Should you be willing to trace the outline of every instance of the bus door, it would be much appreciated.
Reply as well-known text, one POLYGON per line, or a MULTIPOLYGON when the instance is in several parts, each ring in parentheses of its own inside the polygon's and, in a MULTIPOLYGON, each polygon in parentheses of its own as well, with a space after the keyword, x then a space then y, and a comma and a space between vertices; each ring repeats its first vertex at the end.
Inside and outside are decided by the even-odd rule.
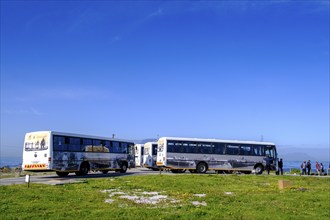
POLYGON ((276 165, 277 167, 277 156, 275 146, 266 146, 265 149, 265 154, 266 156, 271 158, 271 168, 272 170, 276 170, 277 169, 276 165))
POLYGON ((134 168, 136 167, 135 158, 135 151, 134 144, 132 143, 128 143, 127 150, 128 154, 127 157, 129 168, 134 168))
POLYGON ((152 167, 155 167, 156 166, 157 156, 157 151, 158 145, 156 144, 152 144, 152 167))
POLYGON ((152 150, 150 145, 149 144, 145 144, 144 147, 143 159, 144 167, 151 167, 152 165, 152 159, 151 150, 152 150))

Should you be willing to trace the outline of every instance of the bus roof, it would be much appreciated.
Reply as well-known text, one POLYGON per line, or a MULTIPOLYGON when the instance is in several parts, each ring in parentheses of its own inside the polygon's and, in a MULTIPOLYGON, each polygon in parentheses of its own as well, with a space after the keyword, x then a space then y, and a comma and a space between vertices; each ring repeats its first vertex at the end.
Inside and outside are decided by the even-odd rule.
POLYGON ((232 140, 214 139, 209 139, 197 138, 193 138, 175 137, 162 137, 158 140, 163 139, 165 139, 179 141, 188 141, 201 142, 205 142, 222 143, 226 143, 243 144, 250 144, 267 145, 275 145, 275 144, 271 142, 267 142, 249 141, 232 140))
POLYGON ((88 135, 72 133, 63 132, 53 131, 34 131, 32 132, 27 132, 26 135, 31 134, 44 133, 48 133, 54 135, 60 135, 74 137, 78 137, 94 139, 106 140, 113 141, 119 141, 124 142, 135 143, 132 141, 121 139, 116 139, 108 137, 104 137, 98 136, 88 135))
POLYGON ((159 142, 147 142, 143 145, 157 144, 159 142))

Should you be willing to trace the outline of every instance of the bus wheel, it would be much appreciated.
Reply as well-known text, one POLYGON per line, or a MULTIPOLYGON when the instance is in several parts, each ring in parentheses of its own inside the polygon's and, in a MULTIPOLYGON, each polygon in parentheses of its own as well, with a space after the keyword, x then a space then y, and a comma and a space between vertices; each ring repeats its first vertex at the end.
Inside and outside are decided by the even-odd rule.
POLYGON ((263 166, 261 165, 257 165, 255 168, 255 173, 260 175, 261 174, 263 173, 263 166))
POLYGON ((80 168, 78 172, 75 172, 76 175, 81 176, 87 175, 89 170, 89 166, 88 162, 83 162, 80 166, 80 168))
POLYGON ((103 170, 101 171, 103 174, 107 174, 108 172, 108 170, 103 170))
POLYGON ((56 171, 56 174, 60 177, 64 177, 68 176, 69 172, 60 172, 56 171))
POLYGON ((207 170, 207 165, 203 162, 202 162, 198 164, 196 168, 197 172, 200 173, 205 173, 207 170))
POLYGON ((127 169, 127 163, 123 163, 121 169, 120 168, 120 173, 126 173, 127 169))

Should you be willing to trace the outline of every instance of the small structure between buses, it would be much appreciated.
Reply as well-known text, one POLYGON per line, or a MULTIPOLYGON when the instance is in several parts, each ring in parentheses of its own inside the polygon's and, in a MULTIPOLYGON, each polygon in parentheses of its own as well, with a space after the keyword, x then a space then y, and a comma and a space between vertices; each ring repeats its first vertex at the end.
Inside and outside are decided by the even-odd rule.
POLYGON ((143 156, 144 148, 144 144, 135 144, 135 166, 138 167, 143 167, 143 156))
POLYGON ((116 139, 101 137, 87 135, 83 135, 67 133, 51 131, 40 131, 36 132, 31 132, 26 134, 24 144, 22 169, 26 171, 56 171, 58 176, 67 176, 70 172, 74 172, 77 175, 85 175, 90 171, 102 171, 104 174, 111 170, 118 172, 125 173, 129 167, 134 167, 134 143, 127 141, 116 139))
POLYGON ((144 144, 143 159, 143 166, 154 171, 160 170, 158 169, 160 168, 156 165, 157 155, 157 149, 158 147, 157 142, 148 142, 144 144))

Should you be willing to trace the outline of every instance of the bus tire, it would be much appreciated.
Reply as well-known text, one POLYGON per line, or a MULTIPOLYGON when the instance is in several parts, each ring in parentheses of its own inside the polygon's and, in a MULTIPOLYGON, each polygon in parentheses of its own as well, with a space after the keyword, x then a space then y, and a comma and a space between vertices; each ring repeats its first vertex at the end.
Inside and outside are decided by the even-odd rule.
POLYGON ((60 172, 56 171, 56 174, 60 177, 64 177, 68 176, 69 172, 60 172))
POLYGON ((123 162, 120 170, 120 173, 126 173, 128 166, 127 168, 127 163, 125 162, 123 162))
POLYGON ((204 173, 208 170, 207 165, 206 163, 202 162, 201 162, 197 165, 196 169, 198 173, 204 173))
POLYGON ((79 171, 75 172, 76 175, 81 176, 87 175, 89 171, 89 163, 87 162, 83 162, 80 166, 80 167, 79 171))
POLYGON ((264 169, 262 165, 258 164, 260 165, 256 165, 255 170, 255 174, 260 175, 262 174, 264 169))
POLYGON ((108 172, 108 170, 103 170, 101 171, 103 174, 107 174, 108 172))

